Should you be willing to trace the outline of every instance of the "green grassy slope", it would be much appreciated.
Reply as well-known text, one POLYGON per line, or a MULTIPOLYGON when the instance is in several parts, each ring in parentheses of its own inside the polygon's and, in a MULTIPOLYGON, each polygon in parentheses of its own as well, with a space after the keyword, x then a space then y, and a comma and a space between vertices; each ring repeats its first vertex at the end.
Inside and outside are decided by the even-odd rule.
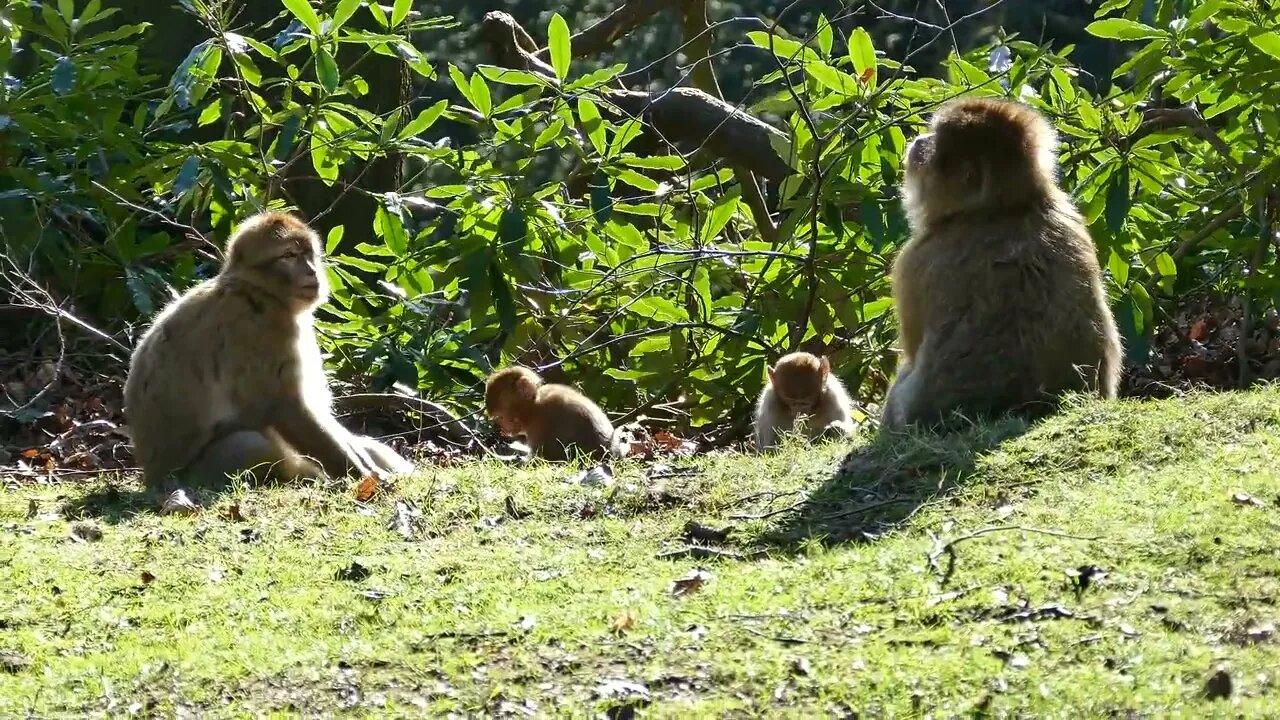
POLYGON ((606 484, 578 483, 565 467, 512 468, 486 463, 428 470, 362 506, 347 485, 231 490, 198 517, 160 517, 141 508, 132 485, 9 486, 0 497, 0 716, 199 712, 213 717, 286 713, 557 715, 636 709, 648 716, 966 716, 979 712, 1081 717, 1118 713, 1254 716, 1277 712, 1280 610, 1280 390, 1190 396, 1161 402, 1085 403, 1029 431, 1016 423, 982 427, 944 440, 925 436, 869 446, 792 447, 773 457, 723 455, 652 465, 619 464, 606 484), (1206 684, 1218 669, 1233 685, 1227 700, 1204 700, 1206 684), (731 530, 726 540, 685 540, 687 523, 731 530), (101 530, 101 539, 79 542, 80 522, 101 530))

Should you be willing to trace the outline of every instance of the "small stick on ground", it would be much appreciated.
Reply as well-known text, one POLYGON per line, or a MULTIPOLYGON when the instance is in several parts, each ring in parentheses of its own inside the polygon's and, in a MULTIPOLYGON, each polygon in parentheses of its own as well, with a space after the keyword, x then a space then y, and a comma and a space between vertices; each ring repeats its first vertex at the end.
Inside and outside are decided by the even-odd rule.
POLYGON ((962 542, 998 532, 1017 531, 1085 541, 1100 541, 1106 538, 1098 536, 1079 536, 1061 531, 1028 526, 1010 525, 985 527, 968 534, 957 537, 940 546, 928 555, 928 562, 935 572, 939 571, 938 560, 944 554, 948 556, 947 565, 945 569, 941 574, 940 586, 945 586, 953 575, 957 558, 955 546, 962 542))

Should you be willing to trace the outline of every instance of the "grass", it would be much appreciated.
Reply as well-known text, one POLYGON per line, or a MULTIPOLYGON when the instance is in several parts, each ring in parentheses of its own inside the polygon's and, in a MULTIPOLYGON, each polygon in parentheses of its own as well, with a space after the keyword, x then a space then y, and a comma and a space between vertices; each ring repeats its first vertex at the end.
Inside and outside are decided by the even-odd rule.
POLYGON ((0 716, 160 715, 259 716, 267 714, 444 715, 768 716, 1259 716, 1273 712, 1280 655, 1274 634, 1280 578, 1280 389, 1239 394, 1196 394, 1161 402, 1082 403, 1032 429, 1012 421, 942 438, 920 435, 883 443, 791 447, 773 456, 714 455, 695 459, 619 465, 605 484, 576 482, 571 468, 542 465, 518 470, 487 462, 424 471, 364 505, 347 485, 230 489, 197 517, 160 517, 144 509, 132 482, 9 486, 0 497, 0 716), (686 541, 688 523, 697 535, 732 527, 726 540, 686 541), (1225 700, 1204 697, 1225 678, 1232 682, 1225 700))

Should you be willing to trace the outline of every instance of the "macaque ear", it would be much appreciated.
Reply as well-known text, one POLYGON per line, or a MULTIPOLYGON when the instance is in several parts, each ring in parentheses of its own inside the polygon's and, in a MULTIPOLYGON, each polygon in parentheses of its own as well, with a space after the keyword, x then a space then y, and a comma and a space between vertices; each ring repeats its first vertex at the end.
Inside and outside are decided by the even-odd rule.
POLYGON ((820 360, 820 373, 824 379, 829 375, 830 371, 830 362, 828 357, 824 356, 820 360))
POLYGON ((776 370, 774 366, 768 366, 767 370, 768 372, 768 376, 771 383, 775 381, 776 370))

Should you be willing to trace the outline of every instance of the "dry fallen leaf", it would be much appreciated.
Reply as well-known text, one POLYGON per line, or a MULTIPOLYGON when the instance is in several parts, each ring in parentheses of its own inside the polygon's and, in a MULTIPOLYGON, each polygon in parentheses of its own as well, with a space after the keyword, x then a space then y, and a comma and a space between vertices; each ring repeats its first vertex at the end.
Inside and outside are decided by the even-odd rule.
POLYGON ((144 570, 141 574, 141 580, 144 585, 150 584, 152 582, 157 578, 151 572, 144 570))
POLYGON ((75 542, 80 543, 96 542, 102 539, 103 533, 98 527, 91 523, 87 522, 77 522, 70 528, 70 536, 75 542))
POLYGON ((616 616, 611 624, 611 632, 615 635, 623 635, 634 627, 635 619, 630 610, 625 610, 616 616))
POLYGON ((382 489, 382 484, 374 475, 368 475, 363 478, 357 486, 355 492, 357 501, 363 503, 368 502, 378 495, 382 489))
POLYGON ((654 444, 665 451, 678 455, 691 455, 697 452, 697 443, 680 438, 667 431, 659 431, 653 434, 654 444))
POLYGON ((684 527, 683 538, 688 542, 694 541, 716 543, 723 543, 727 541, 728 537, 734 529, 731 525, 721 529, 717 529, 703 525, 695 521, 688 521, 684 527))
POLYGON ((681 596, 686 595, 698 590, 708 581, 714 576, 710 573, 701 569, 695 569, 687 575, 674 581, 670 589, 671 594, 675 596, 681 596))
POLYGON ((227 508, 225 515, 226 519, 231 522, 243 522, 246 520, 246 516, 239 503, 234 503, 227 508))
POLYGON ((391 516, 387 522, 387 528, 399 534, 406 540, 413 540, 414 530, 421 515, 421 511, 413 507, 407 502, 403 500, 397 500, 391 516))
POLYGON ((160 515, 167 515, 174 514, 179 515, 187 515, 196 513, 200 510, 200 506, 189 497, 184 489, 176 489, 165 500, 161 508, 160 515))
POLYGON ((1204 688, 1204 694, 1207 699, 1212 700, 1216 700, 1229 698, 1233 692, 1233 682, 1231 676, 1224 667, 1219 667, 1207 681, 1204 688))
POLYGON ((364 580, 372 575, 372 571, 361 563, 354 561, 349 565, 335 572, 335 578, 339 580, 354 582, 359 582, 364 580))
POLYGON ((504 511, 509 518, 516 520, 521 520, 530 517, 532 513, 520 506, 512 495, 507 495, 504 499, 504 511))
POLYGON ((1257 507, 1265 507, 1266 503, 1259 499, 1244 492, 1235 492, 1232 496, 1232 500, 1235 504, 1242 505, 1247 505, 1257 507))
POLYGON ((8 673, 15 674, 26 669, 33 664, 30 658, 16 651, 0 649, 0 670, 8 673))
POLYGON ((592 487, 599 487, 608 485, 612 478, 612 469, 606 464, 596 466, 586 469, 569 478, 569 482, 575 484, 592 487))

